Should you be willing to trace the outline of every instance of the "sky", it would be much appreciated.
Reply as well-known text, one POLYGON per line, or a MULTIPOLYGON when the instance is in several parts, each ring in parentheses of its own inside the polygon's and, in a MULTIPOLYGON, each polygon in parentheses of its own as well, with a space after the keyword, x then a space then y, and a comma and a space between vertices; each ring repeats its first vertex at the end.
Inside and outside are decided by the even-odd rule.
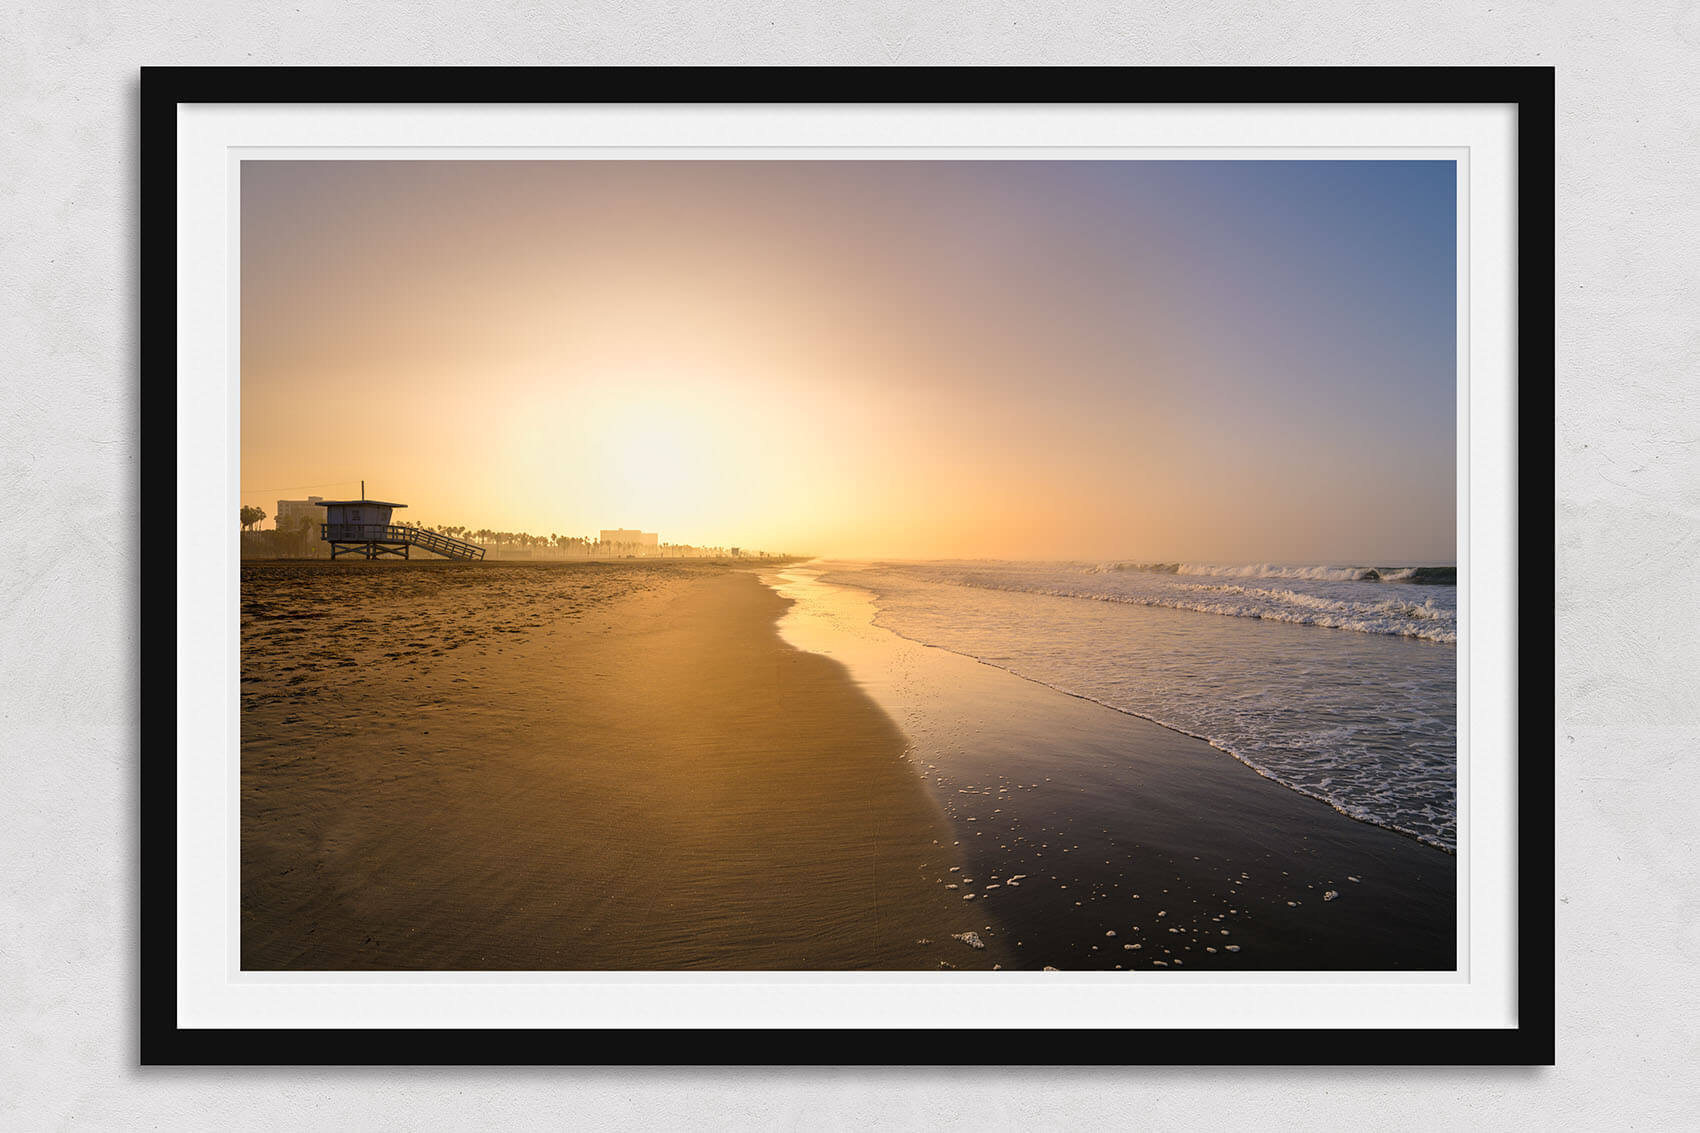
POLYGON ((1455 560, 1456 225, 1453 163, 1374 161, 247 161, 241 171, 241 500, 272 513, 279 498, 368 496, 409 504, 397 517, 432 525, 594 536, 600 528, 640 528, 675 542, 858 557, 1120 559, 1238 562, 1450 563, 1455 560))

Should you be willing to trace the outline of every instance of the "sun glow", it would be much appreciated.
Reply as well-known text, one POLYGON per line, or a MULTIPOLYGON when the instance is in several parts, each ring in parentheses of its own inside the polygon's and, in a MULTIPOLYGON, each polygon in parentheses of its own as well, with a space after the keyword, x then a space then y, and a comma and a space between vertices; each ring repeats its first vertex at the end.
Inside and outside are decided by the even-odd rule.
POLYGON ((687 387, 659 388, 628 380, 593 394, 585 415, 591 436, 585 477, 600 489, 605 506, 614 510, 613 518, 628 517, 631 523, 665 523, 676 532, 687 517, 717 510, 715 502, 736 491, 738 438, 714 406, 694 403, 687 387))
POLYGON ((1438 561, 1451 557, 1455 514, 1450 470, 1454 421, 1453 169, 1449 163, 1205 162, 267 162, 243 164, 242 501, 267 509, 338 479, 409 503, 417 520, 545 534, 635 526, 674 541, 844 555, 1438 561), (350 443, 349 424, 387 438, 381 450, 350 443))

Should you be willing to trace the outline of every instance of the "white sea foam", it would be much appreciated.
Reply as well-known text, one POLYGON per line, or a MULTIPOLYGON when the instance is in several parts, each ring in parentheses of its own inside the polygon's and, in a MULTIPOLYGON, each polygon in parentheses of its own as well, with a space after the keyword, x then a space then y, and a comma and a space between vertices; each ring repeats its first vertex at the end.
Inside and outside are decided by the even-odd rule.
POLYGON ((1372 568, 1313 565, 1307 566, 1286 566, 1268 563, 1252 564, 1146 563, 1110 563, 1093 566, 1094 571, 1107 572, 1143 571, 1147 573, 1215 577, 1265 578, 1296 578, 1322 580, 1359 580, 1372 568))
POLYGON ((1390 585, 1395 579, 1409 579, 1425 568, 1388 568, 1384 575, 1377 568, 1313 566, 1157 564, 1153 565, 1050 563, 932 563, 905 566, 933 580, 954 585, 1123 604, 1173 608, 1223 616, 1251 618, 1380 635, 1405 636, 1449 644, 1457 641, 1455 586, 1425 587, 1390 585), (1219 580, 1283 580, 1290 585, 1276 587, 1212 581, 1219 580))
POLYGON ((1272 780, 1326 802, 1353 818, 1387 826, 1449 851, 1456 847, 1457 588, 1444 582, 1451 568, 1394 568, 953 562, 878 566, 826 576, 875 593, 878 624, 917 641, 946 648, 1205 740, 1272 780), (1394 580, 1423 573, 1426 584, 1394 580))

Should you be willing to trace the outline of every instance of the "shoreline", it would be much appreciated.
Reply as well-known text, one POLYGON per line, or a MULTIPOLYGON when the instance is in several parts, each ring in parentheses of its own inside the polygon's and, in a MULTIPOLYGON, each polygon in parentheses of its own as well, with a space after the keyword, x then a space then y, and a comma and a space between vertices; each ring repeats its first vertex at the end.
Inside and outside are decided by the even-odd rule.
POLYGON ((876 626, 906 641, 925 649, 936 649, 1012 676, 1055 693, 1147 723, 1179 736, 1205 744, 1213 751, 1233 760, 1268 782, 1324 806, 1347 820, 1381 829, 1450 858, 1458 857, 1454 849, 1369 816, 1352 814, 1324 795, 1312 793, 1301 786, 1284 782, 1275 774, 1251 762, 1242 755, 1211 741, 1208 737, 1145 714, 1097 699, 1089 695, 1051 684, 1039 678, 945 646, 929 644, 885 626, 876 626))
POLYGON ((1248 970, 1455 970, 1457 857, 1396 830, 1358 820, 1264 775, 1204 740, 945 648, 921 644, 875 624, 876 600, 867 590, 817 581, 824 569, 805 565, 773 572, 766 580, 797 601, 780 625, 788 641, 837 656, 910 738, 910 762, 951 817, 962 849, 988 911, 1000 919, 1018 967, 1161 968, 1248 970))
MULTIPOLYGON (((1263 776, 1355 819, 1395 830, 1455 856, 1457 849, 1457 649, 1450 643, 1367 629, 1344 636, 1250 610, 1193 609, 1184 603, 1119 601, 1096 582, 1104 572, 1056 564, 995 563, 987 575, 842 561, 823 577, 829 582, 872 592, 876 625, 921 644, 939 647, 1204 741, 1263 776)), ((1275 596, 1340 608, 1384 600, 1362 595, 1365 584, 1330 581, 1328 595, 1280 591, 1275 596)), ((1444 622, 1452 598, 1444 596, 1439 607, 1423 606, 1444 622)), ((1403 606, 1397 613, 1431 621, 1417 607, 1403 606)))

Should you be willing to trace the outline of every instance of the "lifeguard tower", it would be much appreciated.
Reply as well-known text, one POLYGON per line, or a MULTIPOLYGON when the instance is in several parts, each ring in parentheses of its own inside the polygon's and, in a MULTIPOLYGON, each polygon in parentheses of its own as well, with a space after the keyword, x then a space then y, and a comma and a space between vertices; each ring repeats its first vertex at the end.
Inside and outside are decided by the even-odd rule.
POLYGON ((318 504, 326 509, 326 520, 322 525, 322 540, 330 544, 332 560, 347 555, 359 555, 369 560, 388 555, 409 559, 411 548, 417 547, 446 558, 469 561, 483 560, 487 551, 482 546, 422 528, 392 524, 392 511, 408 506, 400 503, 365 499, 363 482, 360 500, 324 500, 318 504))

